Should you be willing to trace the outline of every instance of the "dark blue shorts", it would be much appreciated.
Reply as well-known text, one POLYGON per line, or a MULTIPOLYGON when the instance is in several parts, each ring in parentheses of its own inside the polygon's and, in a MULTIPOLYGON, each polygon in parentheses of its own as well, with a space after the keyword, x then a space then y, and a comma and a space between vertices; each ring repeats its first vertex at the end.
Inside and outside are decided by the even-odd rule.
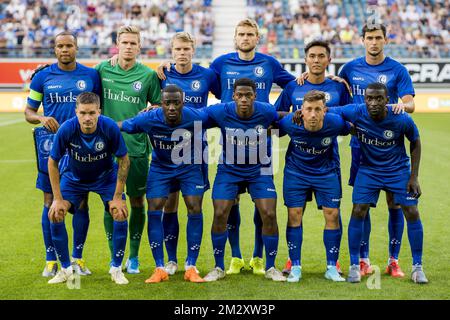
POLYGON ((196 164, 185 166, 182 168, 171 170, 165 170, 157 167, 151 164, 147 180, 147 190, 146 195, 147 199, 162 198, 167 198, 170 193, 181 190, 183 196, 202 196, 205 190, 204 173, 201 164, 196 164), (174 186, 180 187, 176 191, 174 186))
MULTIPOLYGON (((36 181, 36 188, 41 190, 46 193, 53 193, 52 190, 50 181, 48 173, 48 164, 46 163, 40 163, 38 167, 38 175, 36 181)), ((67 166, 68 164, 69 158, 67 154, 65 154, 60 160, 58 164, 59 172, 62 173, 67 170, 67 166)))
MULTIPOLYGON (((98 194, 101 198, 104 204, 106 209, 108 209, 108 202, 113 199, 116 187, 117 179, 117 172, 115 169, 104 177, 97 181, 89 182, 83 182, 75 181, 71 179, 65 174, 62 175, 60 185, 63 198, 68 201, 72 204, 71 212, 80 206, 80 204, 87 196, 89 192, 93 192, 98 194)), ((121 199, 126 199, 124 193, 121 199)))
POLYGON ((339 174, 337 170, 325 175, 319 175, 307 174, 285 168, 284 173, 283 189, 284 203, 289 208, 302 208, 309 199, 312 192, 315 194, 316 202, 319 209, 323 207, 332 208, 339 208, 342 195, 341 183, 339 174))
POLYGON ((214 183, 212 194, 212 199, 223 200, 233 200, 237 198, 238 194, 242 193, 246 190, 250 193, 252 200, 259 199, 277 198, 275 187, 273 180, 273 176, 267 175, 259 175, 252 177, 245 177, 225 171, 218 171, 214 183))
POLYGON ((412 197, 411 194, 407 193, 407 186, 410 176, 410 172, 406 171, 400 172, 376 172, 364 168, 360 168, 356 177, 352 196, 354 204, 369 204, 375 208, 379 197, 380 190, 383 190, 392 192, 394 196, 394 201, 396 205, 413 206, 418 205, 418 199, 412 197))

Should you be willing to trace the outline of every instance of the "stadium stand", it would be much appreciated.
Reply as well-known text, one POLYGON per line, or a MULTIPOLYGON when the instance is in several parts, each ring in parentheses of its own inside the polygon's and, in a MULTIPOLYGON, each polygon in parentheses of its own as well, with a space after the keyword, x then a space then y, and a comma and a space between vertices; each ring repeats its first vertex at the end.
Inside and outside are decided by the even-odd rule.
POLYGON ((450 38, 449 34, 450 26, 450 0, 428 0, 423 1, 413 0, 364 0, 360 1, 344 0, 315 1, 311 0, 280 0, 276 1, 260 0, 247 0, 248 10, 248 16, 256 20, 261 29, 263 37, 260 45, 260 51, 274 55, 280 58, 299 58, 306 43, 318 38, 328 41, 332 44, 333 58, 351 58, 357 55, 362 55, 364 49, 361 45, 360 38, 360 31, 365 21, 369 18, 378 18, 388 26, 388 33, 390 44, 386 49, 388 54, 405 58, 450 58, 450 38))
MULTIPOLYGON (((105 58, 117 52, 114 45, 117 27, 125 23, 139 26, 142 31, 142 54, 144 58, 168 58, 170 54, 170 38, 176 32, 183 30, 192 33, 197 38, 197 49, 196 58, 213 58, 213 40, 216 40, 213 7, 224 2, 219 0, 147 0, 124 1, 84 0, 61 1, 57 0, 0 0, 0 56, 9 58, 52 57, 52 39, 55 34, 66 29, 76 31, 80 49, 79 58, 105 58)), ((261 29, 262 38, 259 51, 281 58, 301 58, 305 43, 317 38, 329 41, 332 45, 333 58, 350 58, 364 53, 360 41, 360 31, 367 18, 377 16, 387 25, 390 44, 386 49, 388 55, 406 58, 450 58, 450 0, 364 0, 360 1, 348 0, 247 0, 247 16, 256 20, 261 29)))
POLYGON ((44 57, 53 57, 52 46, 53 36, 62 31, 67 30, 76 32, 80 49, 78 57, 83 58, 104 58, 116 52, 115 45, 116 31, 120 25, 127 24, 138 25, 141 29, 142 53, 145 58, 166 58, 170 56, 170 39, 174 33, 183 30, 195 35, 198 47, 196 57, 201 58, 210 58, 212 54, 212 48, 214 29, 214 22, 211 11, 211 0, 143 0, 131 1, 117 0, 113 1, 91 0, 62 1, 58 0, 0 0, 0 57, 17 58, 44 57))

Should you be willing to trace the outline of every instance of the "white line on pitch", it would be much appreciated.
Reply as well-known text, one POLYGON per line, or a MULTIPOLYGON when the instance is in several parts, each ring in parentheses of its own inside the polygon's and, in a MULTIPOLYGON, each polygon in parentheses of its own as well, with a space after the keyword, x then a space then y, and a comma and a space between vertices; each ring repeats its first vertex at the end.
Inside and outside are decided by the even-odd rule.
POLYGON ((23 119, 15 119, 17 120, 13 120, 2 122, 0 122, 0 127, 6 126, 9 125, 18 123, 26 121, 23 119))

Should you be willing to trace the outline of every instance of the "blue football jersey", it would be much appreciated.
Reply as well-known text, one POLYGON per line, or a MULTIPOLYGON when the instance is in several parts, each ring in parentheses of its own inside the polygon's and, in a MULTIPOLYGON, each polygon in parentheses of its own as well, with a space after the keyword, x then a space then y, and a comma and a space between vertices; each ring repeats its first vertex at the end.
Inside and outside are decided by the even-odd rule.
POLYGON ((365 103, 364 98, 365 91, 368 85, 376 82, 381 83, 387 86, 389 95, 389 103, 393 104, 398 103, 398 99, 406 95, 415 95, 412 81, 406 68, 399 62, 387 56, 384 61, 378 65, 370 65, 366 62, 365 57, 360 57, 345 64, 339 74, 339 76, 347 81, 352 89, 353 103, 365 103))
POLYGON ((192 70, 186 74, 182 74, 177 71, 176 70, 174 65, 171 66, 171 71, 169 72, 165 71, 166 80, 161 81, 161 87, 163 88, 170 84, 173 84, 179 86, 185 94, 184 106, 195 108, 202 108, 207 106, 208 96, 209 92, 212 92, 219 100, 221 95, 220 89, 220 85, 215 72, 210 69, 205 68, 198 65, 194 64, 192 70))
POLYGON ((286 154, 286 160, 285 164, 287 168, 300 172, 308 174, 316 174, 320 175, 327 174, 336 169, 339 168, 339 164, 334 153, 334 143, 338 135, 348 135, 350 130, 350 126, 340 115, 326 113, 323 122, 323 126, 319 131, 313 132, 306 130, 304 126, 300 126, 292 122, 294 114, 290 113, 279 122, 280 134, 288 134, 291 139, 286 154))
POLYGON ((351 103, 351 97, 345 85, 327 78, 325 81, 320 84, 313 84, 306 80, 302 86, 297 84, 296 80, 290 81, 283 90, 274 105, 275 105, 277 111, 284 111, 289 112, 292 105, 292 113, 301 108, 303 102, 303 98, 305 94, 312 90, 319 90, 325 92, 326 98, 326 106, 342 106, 351 103))
POLYGON ((356 136, 360 145, 362 155, 360 169, 373 170, 377 172, 392 172, 410 169, 410 161, 405 149, 405 144, 404 137, 413 142, 419 138, 419 132, 412 118, 407 113, 395 115, 389 107, 386 118, 379 122, 375 121, 370 117, 365 104, 352 104, 339 108, 330 108, 328 111, 340 114, 348 121, 354 124, 356 131, 356 136))
POLYGON ((69 179, 82 182, 92 182, 100 179, 104 177, 114 169, 114 156, 119 157, 124 157, 127 153, 127 149, 119 128, 113 120, 107 117, 100 115, 98 119, 97 128, 95 132, 91 134, 86 134, 82 133, 77 117, 71 118, 62 125, 56 134, 51 154, 53 160, 58 161, 63 157, 67 150, 69 157, 67 172, 69 179))
POLYGON ((72 71, 64 71, 59 68, 57 63, 56 63, 38 72, 33 79, 30 85, 30 95, 27 101, 32 108, 38 110, 41 104, 43 105, 44 116, 52 117, 56 119, 60 125, 65 121, 75 116, 76 97, 83 92, 89 92, 100 93, 100 81, 98 73, 95 69, 87 67, 76 62, 76 69, 72 71))
POLYGON ((139 114, 135 117, 124 121, 122 124, 122 131, 132 134, 144 132, 147 133, 153 148, 151 165, 154 169, 171 170, 188 166, 191 164, 201 164, 203 159, 202 156, 202 123, 207 120, 207 114, 199 110, 188 108, 183 108, 182 113, 182 119, 181 123, 175 126, 169 126, 166 122, 162 108, 158 108, 144 113, 139 114), (184 154, 187 149, 188 153, 184 154))
POLYGON ((296 78, 285 70, 277 60, 271 56, 259 53, 256 53, 254 59, 250 61, 241 60, 237 52, 232 53, 225 54, 217 58, 211 63, 210 68, 216 72, 221 84, 221 103, 233 101, 232 97, 233 93, 233 85, 236 80, 242 78, 249 78, 255 81, 256 85, 256 100, 262 102, 269 102, 269 96, 273 82, 283 88, 291 81, 296 78))
POLYGON ((236 112, 236 103, 234 102, 216 104, 204 109, 209 116, 208 127, 218 126, 221 131, 221 142, 223 149, 219 163, 218 170, 223 170, 247 177, 253 177, 260 174, 260 169, 271 162, 267 150, 269 146, 267 144, 267 128, 278 119, 278 115, 272 104, 254 101, 254 114, 248 119, 241 119, 236 112))

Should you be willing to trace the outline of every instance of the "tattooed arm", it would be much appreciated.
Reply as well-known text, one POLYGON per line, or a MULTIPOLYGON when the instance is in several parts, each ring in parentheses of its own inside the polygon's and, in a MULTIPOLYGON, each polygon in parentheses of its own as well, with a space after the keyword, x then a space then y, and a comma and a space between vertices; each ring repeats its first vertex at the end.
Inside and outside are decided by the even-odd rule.
POLYGON ((118 166, 117 180, 116 187, 113 199, 109 202, 110 212, 114 219, 115 220, 122 221, 126 220, 128 215, 128 211, 126 205, 126 201, 122 199, 122 196, 127 179, 130 162, 127 154, 125 156, 117 158, 118 166))

